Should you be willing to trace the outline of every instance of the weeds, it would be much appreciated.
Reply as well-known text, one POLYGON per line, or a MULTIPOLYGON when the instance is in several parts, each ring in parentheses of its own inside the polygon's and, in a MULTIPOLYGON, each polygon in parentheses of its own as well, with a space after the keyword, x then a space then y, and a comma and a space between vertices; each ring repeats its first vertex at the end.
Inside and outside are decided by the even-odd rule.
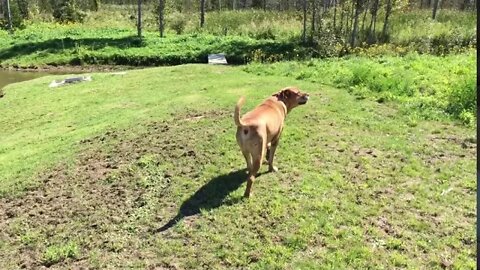
POLYGON ((75 258, 77 255, 78 257, 79 249, 76 243, 72 242, 65 243, 67 244, 53 245, 49 246, 45 251, 43 259, 43 264, 46 266, 50 266, 54 264, 64 260, 68 258, 75 258))

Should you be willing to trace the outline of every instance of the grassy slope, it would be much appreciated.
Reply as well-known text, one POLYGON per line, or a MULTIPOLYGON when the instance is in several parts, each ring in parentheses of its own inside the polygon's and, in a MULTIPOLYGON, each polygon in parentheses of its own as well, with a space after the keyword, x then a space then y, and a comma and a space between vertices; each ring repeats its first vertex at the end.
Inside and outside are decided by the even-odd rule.
POLYGON ((54 89, 46 86, 54 77, 48 77, 9 86, 0 102, 0 145, 1 203, 4 207, 0 213, 0 251, 4 259, 0 260, 0 269, 13 269, 23 265, 29 268, 53 264, 60 268, 118 266, 193 268, 214 268, 345 269, 439 268, 450 264, 456 269, 473 269, 475 264, 475 146, 474 131, 450 122, 418 121, 415 125, 389 105, 356 99, 344 91, 311 83, 278 76, 257 76, 245 73, 238 68, 189 65, 132 71, 123 76, 96 73, 92 82, 54 89), (280 173, 261 175, 254 187, 254 196, 249 201, 241 198, 245 187, 242 157, 235 142, 232 115, 233 105, 241 94, 247 95, 246 111, 274 91, 287 85, 296 85, 311 92, 312 102, 293 111, 289 116, 276 160, 280 173), (23 194, 23 190, 30 186, 39 186, 23 194), (166 223, 167 230, 158 231, 166 223))

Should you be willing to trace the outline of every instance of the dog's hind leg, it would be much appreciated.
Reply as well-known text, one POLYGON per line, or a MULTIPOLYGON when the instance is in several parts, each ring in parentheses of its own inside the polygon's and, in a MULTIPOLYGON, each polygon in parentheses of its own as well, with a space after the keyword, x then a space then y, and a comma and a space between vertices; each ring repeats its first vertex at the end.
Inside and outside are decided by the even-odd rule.
POLYGON ((261 166, 262 160, 264 156, 266 148, 266 141, 262 138, 261 141, 259 145, 255 146, 251 156, 252 158, 252 169, 253 170, 249 171, 249 175, 246 189, 244 195, 246 197, 250 197, 251 193, 251 190, 257 174, 261 166))
POLYGON ((247 150, 242 149, 242 153, 244 156, 246 163, 248 172, 250 173, 252 170, 252 158, 250 154, 247 150))
POLYGON ((266 152, 265 159, 263 162, 263 163, 268 164, 270 153, 271 143, 268 143, 266 148, 266 152))

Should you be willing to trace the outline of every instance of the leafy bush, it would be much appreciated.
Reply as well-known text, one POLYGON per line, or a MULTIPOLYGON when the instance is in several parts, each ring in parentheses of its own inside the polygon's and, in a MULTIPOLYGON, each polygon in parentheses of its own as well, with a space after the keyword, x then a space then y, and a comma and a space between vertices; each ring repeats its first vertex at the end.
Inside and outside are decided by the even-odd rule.
POLYGON ((177 35, 179 35, 183 33, 185 29, 187 23, 187 19, 186 16, 181 13, 177 12, 176 12, 174 13, 173 13, 167 17, 167 25, 173 30, 174 30, 177 35))
POLYGON ((77 8, 75 0, 55 0, 53 3, 53 14, 52 14, 55 20, 62 23, 77 22, 83 22, 84 18, 86 15, 85 13, 77 8))

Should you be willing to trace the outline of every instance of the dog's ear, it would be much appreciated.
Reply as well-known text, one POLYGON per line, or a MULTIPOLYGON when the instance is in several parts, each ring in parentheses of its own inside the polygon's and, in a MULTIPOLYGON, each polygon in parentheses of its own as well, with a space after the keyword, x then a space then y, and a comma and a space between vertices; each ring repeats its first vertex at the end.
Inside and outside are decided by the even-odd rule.
POLYGON ((288 89, 284 90, 282 92, 286 100, 287 99, 288 99, 292 97, 292 92, 288 89))
POLYGON ((276 96, 279 100, 286 100, 290 98, 292 93, 287 89, 283 89, 285 90, 282 90, 272 96, 276 96))

